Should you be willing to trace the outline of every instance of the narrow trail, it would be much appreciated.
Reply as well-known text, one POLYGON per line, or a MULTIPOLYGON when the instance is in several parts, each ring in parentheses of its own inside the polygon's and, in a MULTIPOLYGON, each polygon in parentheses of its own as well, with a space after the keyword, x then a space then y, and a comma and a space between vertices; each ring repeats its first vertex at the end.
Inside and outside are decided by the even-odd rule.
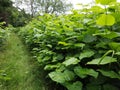
POLYGON ((4 49, 1 53, 0 51, 0 70, 3 71, 2 74, 7 77, 6 80, 7 81, 3 80, 0 79, 0 90, 46 90, 45 87, 43 80, 44 81, 43 79, 42 81, 43 76, 42 71, 40 74, 38 71, 38 63, 33 60, 32 59, 24 44, 22 42, 18 37, 18 36, 13 33, 10 33, 9 37, 8 37, 6 42, 5 45, 5 51, 4 49), (8 79, 10 80, 7 80, 8 79))

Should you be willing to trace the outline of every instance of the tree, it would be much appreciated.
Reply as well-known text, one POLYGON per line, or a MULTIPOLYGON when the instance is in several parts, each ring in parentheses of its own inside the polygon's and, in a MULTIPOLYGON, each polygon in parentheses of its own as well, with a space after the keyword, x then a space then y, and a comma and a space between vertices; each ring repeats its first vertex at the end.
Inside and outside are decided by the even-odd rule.
POLYGON ((38 6, 40 6, 39 9, 40 11, 41 9, 42 13, 55 13, 55 14, 67 12, 65 11, 69 10, 72 5, 71 3, 68 3, 64 0, 37 0, 38 6))
POLYGON ((21 0, 16 0, 15 4, 18 4, 14 6, 18 6, 21 7, 21 4, 25 6, 27 6, 27 8, 23 7, 27 12, 31 13, 32 16, 34 16, 39 13, 40 14, 46 13, 53 14, 54 13, 55 14, 59 14, 64 13, 72 7, 72 4, 67 2, 66 0, 22 0, 22 3, 21 0))
MULTIPOLYGON (((12 2, 9 0, 0 0, 0 22, 6 21, 5 22, 7 23, 8 21, 8 20, 9 14, 8 16, 9 12, 9 7, 12 7, 12 2)), ((6 25, 7 25, 7 24, 6 24, 6 25)))
POLYGON ((3 25, 7 26, 7 24, 12 24, 14 26, 21 26, 26 25, 24 24, 30 20, 30 16, 31 15, 27 14, 26 13, 23 9, 17 8, 13 6, 13 2, 10 0, 0 0, 0 22, 5 22, 7 23, 3 25))

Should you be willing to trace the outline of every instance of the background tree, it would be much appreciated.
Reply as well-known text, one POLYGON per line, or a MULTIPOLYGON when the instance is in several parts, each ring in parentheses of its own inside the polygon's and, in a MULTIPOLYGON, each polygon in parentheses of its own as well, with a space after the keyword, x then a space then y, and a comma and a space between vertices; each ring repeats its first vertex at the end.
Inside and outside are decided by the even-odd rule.
POLYGON ((32 13, 31 14, 31 16, 34 16, 39 13, 40 14, 46 13, 53 14, 54 13, 55 14, 59 14, 64 13, 69 10, 70 10, 70 9, 72 6, 73 5, 66 0, 21 0, 23 1, 19 0, 17 0, 13 3, 15 3, 15 6, 19 6, 20 8, 24 8, 26 12, 32 13), (24 5, 24 7, 21 6, 24 5))
POLYGON ((5 21, 7 24, 8 20, 9 14, 8 16, 9 12, 9 8, 12 7, 12 2, 9 0, 0 0, 0 22, 5 21))
POLYGON ((30 20, 30 16, 28 13, 27 15, 24 9, 22 9, 14 7, 12 1, 10 0, 0 0, 0 22, 4 22, 2 21, 6 22, 5 26, 7 26, 7 24, 12 24, 14 26, 21 26, 26 25, 24 24, 30 20))

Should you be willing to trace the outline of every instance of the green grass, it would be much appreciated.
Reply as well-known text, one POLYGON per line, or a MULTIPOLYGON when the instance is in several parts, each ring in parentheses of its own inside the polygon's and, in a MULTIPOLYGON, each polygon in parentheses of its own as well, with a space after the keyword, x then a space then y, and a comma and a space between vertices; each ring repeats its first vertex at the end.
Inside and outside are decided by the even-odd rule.
POLYGON ((33 60, 26 48, 21 41, 14 33, 10 33, 10 35, 8 37, 4 47, 5 49, 6 50, 0 51, 0 78, 1 76, 0 83, 0 90, 47 90, 46 86, 45 88, 44 74, 42 70, 41 71, 40 73, 39 64, 38 65, 37 61, 33 60))

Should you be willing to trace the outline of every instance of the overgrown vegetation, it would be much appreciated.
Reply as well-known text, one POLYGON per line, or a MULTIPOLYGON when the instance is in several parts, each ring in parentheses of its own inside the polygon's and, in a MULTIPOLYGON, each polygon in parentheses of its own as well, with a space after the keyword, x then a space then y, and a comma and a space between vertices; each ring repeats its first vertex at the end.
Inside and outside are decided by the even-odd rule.
POLYGON ((3 22, 1 23, 0 24, 0 51, 1 49, 3 44, 6 38, 6 33, 5 29, 2 28, 2 25, 5 23, 3 22))
POLYGON ((77 10, 73 10, 72 14, 66 15, 57 16, 53 15, 45 14, 36 18, 27 25, 21 29, 19 33, 25 42, 29 47, 31 51, 42 66, 44 66, 44 70, 46 70, 48 74, 47 77, 51 78, 51 80, 55 82, 64 86, 64 89, 73 90, 119 90, 120 88, 120 58, 119 60, 120 54, 120 38, 119 40, 120 34, 120 21, 119 17, 120 13, 120 3, 117 3, 116 0, 96 0, 96 3, 98 3, 104 6, 104 8, 98 5, 93 6, 89 9, 84 9, 76 11, 77 10))
MULTIPOLYGON (((40 16, 33 18, 33 20, 24 27, 20 28, 20 30, 16 29, 15 32, 19 34, 23 40, 23 42, 27 45, 33 56, 32 58, 38 61, 39 63, 32 61, 25 47, 16 35, 11 33, 10 31, 14 31, 12 27, 4 27, 8 24, 2 23, 0 25, 0 84, 0 90, 16 90, 17 87, 20 90, 25 90, 23 89, 30 90, 70 90, 120 90, 120 58, 119 60, 120 54, 120 17, 120 3, 116 2, 116 0, 95 0, 96 5, 88 8, 84 6, 84 8, 80 10, 72 10, 72 14, 57 15, 53 14, 49 14, 49 12, 40 16), (2 51, 1 48, 5 42, 5 50, 2 51), (10 29, 9 33, 6 31, 10 29), (45 70, 46 74, 43 74, 45 70), (45 86, 49 85, 49 88, 45 86), (43 83, 42 81, 47 81, 43 83), (38 65, 40 68, 39 70, 38 65)), ((15 26, 24 26, 26 22, 28 22, 33 15, 26 14, 24 10, 18 11, 18 9, 12 6, 12 2, 9 0, 3 0, 5 1, 0 3, 0 22, 4 21, 8 23, 8 21, 15 26), (6 16, 10 11, 10 17, 6 16)), ((31 9, 33 9, 32 5, 35 5, 31 3, 31 9)))

